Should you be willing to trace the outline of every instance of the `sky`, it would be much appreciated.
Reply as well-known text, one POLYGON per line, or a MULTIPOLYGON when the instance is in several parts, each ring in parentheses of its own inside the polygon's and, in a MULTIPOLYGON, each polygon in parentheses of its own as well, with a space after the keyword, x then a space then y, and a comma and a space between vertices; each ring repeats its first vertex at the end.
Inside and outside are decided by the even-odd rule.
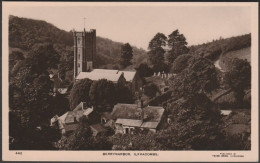
POLYGON ((148 6, 143 5, 139 6, 103 6, 83 6, 75 4, 72 6, 59 6, 58 4, 54 6, 46 6, 42 5, 32 6, 15 5, 8 8, 8 13, 15 16, 43 20, 44 20, 52 24, 61 29, 68 31, 74 29, 78 31, 82 31, 84 27, 84 16, 86 19, 85 26, 86 30, 92 29, 96 29, 97 33, 97 36, 108 38, 114 41, 126 43, 127 42, 134 46, 147 50, 149 42, 157 32, 163 33, 167 36, 176 29, 185 36, 189 45, 194 45, 204 43, 221 37, 225 38, 246 34, 251 32, 251 12, 250 7, 244 6, 164 6, 156 5, 148 6))

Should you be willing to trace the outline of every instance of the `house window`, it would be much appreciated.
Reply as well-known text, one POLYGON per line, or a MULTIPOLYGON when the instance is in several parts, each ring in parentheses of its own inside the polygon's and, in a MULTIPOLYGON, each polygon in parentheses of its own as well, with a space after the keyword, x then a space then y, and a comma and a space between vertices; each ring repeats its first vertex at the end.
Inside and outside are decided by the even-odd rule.
POLYGON ((128 134, 129 132, 129 128, 125 128, 125 133, 128 134))

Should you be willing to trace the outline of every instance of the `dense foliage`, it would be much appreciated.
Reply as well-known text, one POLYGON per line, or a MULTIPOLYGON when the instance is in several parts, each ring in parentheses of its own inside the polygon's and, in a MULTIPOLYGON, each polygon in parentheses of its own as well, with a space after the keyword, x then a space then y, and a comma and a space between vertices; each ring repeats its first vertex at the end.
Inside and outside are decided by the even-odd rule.
MULTIPOLYGON (((63 73, 73 69, 73 36, 72 31, 67 32, 59 29, 53 25, 44 21, 15 17, 17 16, 10 16, 9 23, 9 45, 14 48, 18 48, 25 52, 30 51, 34 44, 43 43, 51 43, 59 55, 61 60, 57 62, 59 71, 63 73)), ((97 51, 97 55, 96 68, 113 68, 113 65, 119 65, 120 58, 121 54, 121 47, 124 43, 115 42, 106 38, 98 37, 97 35, 96 44, 97 51)), ((133 47, 133 54, 136 60, 135 64, 138 65, 142 62, 142 59, 138 62, 139 55, 141 56, 146 53, 145 50, 133 47)))
POLYGON ((87 79, 83 79, 78 81, 73 85, 73 87, 70 93, 70 109, 72 110, 81 102, 86 102, 89 107, 91 105, 90 101, 90 97, 89 94, 90 88, 93 82, 92 80, 87 79))
POLYGON ((97 107, 103 110, 104 111, 106 111, 106 107, 105 109, 104 106, 108 106, 110 109, 115 103, 116 105, 116 88, 113 82, 109 81, 105 79, 98 80, 100 81, 95 82, 91 85, 89 94, 92 104, 97 107), (103 107, 98 107, 98 106, 102 106, 103 107))
POLYGON ((149 55, 149 60, 152 66, 154 72, 158 72, 167 71, 167 66, 164 62, 164 57, 166 50, 165 52, 164 48, 166 45, 167 41, 167 37, 162 33, 157 33, 149 43, 148 50, 149 48, 148 57, 149 55))
POLYGON ((175 59, 179 56, 183 54, 187 54, 189 52, 189 48, 188 50, 186 39, 184 35, 179 33, 178 29, 174 31, 168 36, 168 45, 170 49, 167 53, 167 60, 169 63, 173 63, 175 59))
POLYGON ((240 59, 234 58, 231 63, 229 71, 225 74, 225 80, 226 82, 233 91, 234 91, 237 102, 239 102, 239 104, 241 104, 243 103, 243 99, 245 95, 245 90, 250 89, 251 87, 251 68, 250 64, 246 61, 240 59))
POLYGON ((133 50, 130 44, 128 43, 127 43, 121 46, 121 55, 120 64, 122 67, 123 68, 124 68, 130 65, 131 63, 131 61, 133 57, 133 50))

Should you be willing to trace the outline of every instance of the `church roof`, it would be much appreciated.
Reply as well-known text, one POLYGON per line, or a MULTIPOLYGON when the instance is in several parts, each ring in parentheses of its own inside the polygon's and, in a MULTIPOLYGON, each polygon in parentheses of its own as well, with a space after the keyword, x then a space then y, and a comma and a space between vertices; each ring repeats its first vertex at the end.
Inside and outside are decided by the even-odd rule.
POLYGON ((126 80, 126 81, 130 82, 133 81, 134 78, 136 74, 136 71, 120 71, 117 73, 123 73, 126 80))
POLYGON ((106 79, 115 82, 117 82, 121 75, 123 74, 123 75, 126 80, 126 81, 131 82, 134 78, 136 74, 136 71, 129 71, 125 70, 123 71, 108 69, 94 69, 90 72, 80 72, 76 79, 78 80, 87 78, 91 80, 93 80, 106 79))
POLYGON ((118 82, 118 81, 121 76, 121 74, 117 74, 105 73, 96 73, 92 71, 93 72, 80 72, 76 79, 78 80, 87 78, 91 80, 96 81, 102 79, 106 79, 113 82, 118 82))
POLYGON ((116 74, 118 73, 118 70, 106 69, 93 69, 92 72, 97 73, 103 73, 116 74))

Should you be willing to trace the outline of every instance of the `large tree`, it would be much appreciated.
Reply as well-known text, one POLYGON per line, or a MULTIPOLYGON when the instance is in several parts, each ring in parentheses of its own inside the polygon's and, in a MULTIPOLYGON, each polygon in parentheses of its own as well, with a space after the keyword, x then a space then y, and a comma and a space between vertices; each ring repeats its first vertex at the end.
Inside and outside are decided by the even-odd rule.
POLYGON ((236 58, 235 58, 231 60, 230 65, 229 71, 225 74, 225 81, 234 92, 237 100, 237 102, 241 103, 245 94, 245 90, 250 89, 251 87, 251 67, 250 65, 247 61, 236 58))
POLYGON ((157 138, 157 134, 152 132, 147 129, 142 130, 138 128, 136 128, 133 134, 119 134, 121 133, 116 134, 112 137, 113 145, 113 150, 164 150, 166 149, 163 144, 161 144, 157 141, 156 136, 157 138))
POLYGON ((72 110, 81 102, 86 102, 90 107, 91 103, 90 96, 89 97, 90 92, 90 88, 93 82, 92 81, 92 80, 87 79, 83 79, 78 81, 73 85, 72 91, 71 89, 69 100, 70 100, 70 109, 72 110))
POLYGON ((153 70, 145 63, 141 63, 136 69, 138 73, 141 77, 149 77, 153 75, 153 70))
POLYGON ((107 111, 106 109, 107 107, 110 108, 115 104, 117 103, 116 97, 117 99, 117 94, 116 88, 114 83, 105 79, 101 79, 101 80, 96 81, 91 85, 89 94, 92 104, 97 108, 99 112, 106 111, 107 111))
POLYGON ((171 89, 173 89, 174 94, 180 96, 189 95, 198 92, 206 92, 206 93, 210 92, 218 87, 219 83, 217 79, 217 73, 216 69, 214 65, 211 61, 207 59, 202 57, 196 58, 197 57, 193 57, 189 59, 189 61, 188 66, 178 74, 174 77, 169 80, 169 84, 171 89))
POLYGON ((23 132, 17 134, 12 131, 12 135, 15 141, 14 144, 10 145, 10 148, 19 149, 53 149, 52 144, 53 139, 47 136, 53 135, 51 129, 43 127, 49 124, 49 120, 51 116, 53 108, 52 109, 51 102, 54 96, 51 96, 52 90, 52 82, 49 77, 47 70, 49 68, 55 67, 55 62, 58 57, 54 55, 56 54, 51 45, 38 45, 40 46, 35 46, 26 58, 18 62, 10 73, 12 73, 10 80, 10 88, 9 86, 10 94, 10 103, 12 114, 10 114, 10 130, 13 126, 17 126, 15 128, 16 132, 23 132), (42 130, 36 130, 37 126, 41 126, 42 130))
POLYGON ((216 109, 212 103, 205 94, 201 93, 196 93, 187 97, 178 99, 173 102, 169 103, 167 108, 171 122, 169 126, 166 130, 159 132, 157 138, 158 142, 164 145, 167 149, 176 150, 219 150, 224 148, 224 142, 225 138, 222 129, 223 121, 222 123, 220 112, 216 109))
POLYGON ((58 141, 56 145, 58 149, 63 150, 111 150, 112 148, 112 144, 110 141, 110 140, 106 134, 101 134, 94 137, 92 134, 91 128, 89 126, 88 122, 85 117, 82 117, 80 120, 80 124, 78 128, 71 134, 66 137, 67 136, 64 136, 58 141))
POLYGON ((149 48, 148 56, 149 54, 149 60, 151 64, 154 71, 157 72, 168 71, 167 65, 164 62, 164 56, 165 52, 164 48, 166 45, 167 37, 162 33, 157 33, 149 43, 148 50, 149 48))
POLYGON ((184 35, 179 33, 178 29, 174 31, 168 36, 168 45, 170 49, 167 53, 167 60, 169 63, 173 63, 174 60, 180 55, 188 53, 189 49, 188 50, 186 39, 184 35))
POLYGON ((131 65, 131 61, 133 57, 133 50, 130 44, 128 43, 124 44, 121 46, 121 54, 120 63, 123 69, 124 68, 128 66, 131 65))
POLYGON ((46 69, 53 68, 57 68, 58 62, 59 64, 60 57, 57 53, 53 47, 53 45, 49 43, 38 43, 33 45, 30 54, 29 52, 29 57, 33 57, 38 59, 40 61, 39 64, 39 68, 40 66, 46 70, 46 69))
POLYGON ((179 56, 174 60, 174 61, 170 71, 174 73, 179 73, 183 71, 181 70, 183 70, 190 64, 188 63, 190 58, 191 58, 193 57, 189 54, 184 54, 179 56))

